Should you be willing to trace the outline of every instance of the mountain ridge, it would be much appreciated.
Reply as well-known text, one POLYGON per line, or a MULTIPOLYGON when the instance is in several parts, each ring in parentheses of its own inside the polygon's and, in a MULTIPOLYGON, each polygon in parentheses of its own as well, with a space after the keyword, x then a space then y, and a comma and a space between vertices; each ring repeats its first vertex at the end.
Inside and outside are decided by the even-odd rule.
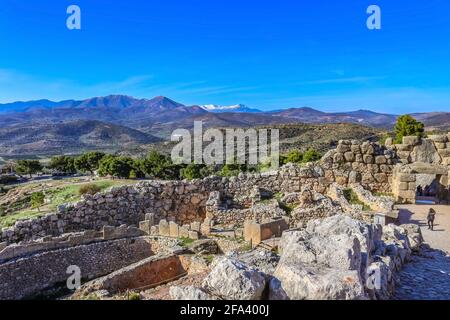
MULTIPOLYGON (((263 125, 277 123, 309 123, 313 124, 340 123, 353 123, 380 128, 392 128, 399 115, 380 113, 365 109, 345 112, 325 112, 309 107, 282 109, 271 111, 264 111, 253 109, 241 104, 231 106, 209 105, 196 105, 188 106, 163 96, 158 96, 151 99, 140 99, 125 95, 111 95, 103 97, 95 97, 83 100, 65 100, 57 102, 45 99, 26 102, 22 101, 5 104, 0 104, 0 125, 5 126, 37 122, 50 124, 62 121, 89 120, 95 120, 112 123, 151 133, 155 127, 169 129, 186 126, 186 122, 192 121, 203 117, 208 120, 210 126, 231 126, 239 122, 252 123, 256 125, 263 125)), ((417 113, 411 114, 431 128, 445 129, 450 127, 450 112, 430 112, 428 113, 417 113)))

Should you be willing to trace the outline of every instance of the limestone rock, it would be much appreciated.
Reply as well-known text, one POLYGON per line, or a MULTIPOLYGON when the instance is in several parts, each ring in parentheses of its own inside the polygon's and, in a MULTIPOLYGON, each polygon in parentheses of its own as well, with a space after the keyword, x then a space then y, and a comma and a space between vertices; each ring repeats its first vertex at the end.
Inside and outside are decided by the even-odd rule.
POLYGON ((191 300, 195 301, 218 300, 217 298, 207 293, 201 289, 193 286, 184 286, 186 287, 178 286, 172 286, 169 290, 170 296, 172 300, 180 300, 184 301, 191 300))
POLYGON ((211 239, 206 239, 202 240, 198 240, 192 243, 189 247, 189 249, 195 253, 200 254, 217 254, 218 252, 218 245, 216 241, 211 239))
POLYGON ((234 259, 225 257, 214 261, 211 273, 206 277, 203 283, 204 288, 213 294, 228 300, 260 300, 266 285, 266 276, 262 273, 253 268, 249 268, 240 262, 234 259))
POLYGON ((363 300, 367 299, 358 271, 352 270, 339 270, 317 266, 309 266, 297 265, 286 263, 280 263, 274 275, 280 282, 274 281, 270 281, 270 291, 269 296, 273 298, 286 296, 291 300, 363 300))

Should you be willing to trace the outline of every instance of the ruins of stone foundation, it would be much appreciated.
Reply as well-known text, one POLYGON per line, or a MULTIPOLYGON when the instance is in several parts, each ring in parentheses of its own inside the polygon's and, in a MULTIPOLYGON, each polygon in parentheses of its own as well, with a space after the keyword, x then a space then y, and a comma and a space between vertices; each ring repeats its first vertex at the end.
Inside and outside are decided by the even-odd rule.
POLYGON ((146 181, 133 186, 116 187, 105 193, 84 196, 80 202, 60 206, 56 212, 39 218, 17 222, 14 227, 3 229, 0 234, 0 299, 21 299, 39 296, 53 290, 67 279, 67 267, 77 265, 82 273, 83 285, 75 292, 65 293, 65 297, 71 299, 97 298, 114 299, 128 292, 138 292, 143 299, 243 299, 390 299, 395 291, 396 275, 415 253, 420 252, 423 238, 417 225, 396 225, 398 213, 395 209, 395 203, 415 203, 419 197, 432 197, 442 204, 449 204, 450 134, 421 139, 416 137, 403 137, 403 144, 394 144, 388 139, 384 145, 368 141, 341 141, 318 162, 302 166, 289 164, 276 171, 259 174, 242 174, 232 178, 212 177, 191 181, 146 181), (349 189, 362 204, 351 203, 346 195, 349 189), (427 195, 417 192, 426 189, 427 195))

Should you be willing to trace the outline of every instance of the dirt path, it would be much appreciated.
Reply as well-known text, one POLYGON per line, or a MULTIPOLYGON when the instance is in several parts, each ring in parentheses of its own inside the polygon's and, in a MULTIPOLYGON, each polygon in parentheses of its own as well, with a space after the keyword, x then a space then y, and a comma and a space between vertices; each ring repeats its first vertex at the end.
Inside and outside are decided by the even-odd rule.
POLYGON ((421 228, 425 242, 430 248, 423 251, 421 255, 414 255, 411 262, 405 266, 403 270, 399 274, 398 281, 399 281, 394 298, 400 300, 450 300, 450 206, 434 205, 402 205, 397 208, 401 210, 399 218, 401 224, 406 223, 411 223, 418 224, 421 228), (429 230, 427 224, 427 213, 430 208, 434 208, 437 213, 434 231, 429 230))
POLYGON ((422 233, 426 243, 432 248, 444 251, 448 254, 450 254, 450 206, 438 205, 402 205, 397 207, 400 211, 400 217, 399 215, 400 224, 411 223, 418 224, 421 228, 422 233), (427 215, 430 208, 434 208, 437 212, 434 231, 428 230, 427 221, 427 215))

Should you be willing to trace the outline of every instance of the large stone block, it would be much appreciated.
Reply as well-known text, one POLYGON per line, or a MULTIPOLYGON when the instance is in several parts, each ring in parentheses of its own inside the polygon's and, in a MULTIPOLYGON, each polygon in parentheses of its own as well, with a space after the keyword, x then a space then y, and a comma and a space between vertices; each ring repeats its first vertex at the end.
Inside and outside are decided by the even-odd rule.
POLYGON ((448 148, 444 149, 438 150, 439 155, 444 158, 446 158, 450 157, 450 148, 448 148))
POLYGON ((408 191, 401 190, 403 191, 399 191, 398 196, 404 199, 415 199, 416 197, 416 192, 411 190, 406 190, 408 191))
POLYGON ((374 162, 374 157, 371 155, 367 155, 367 154, 363 156, 364 163, 369 164, 373 164, 374 162))
POLYGON ((352 152, 346 152, 344 155, 345 160, 348 162, 353 162, 355 159, 355 154, 352 152))
POLYGON ((420 144, 421 139, 419 137, 415 136, 407 136, 403 137, 403 144, 408 145, 412 145, 414 146, 420 144))
POLYGON ((191 230, 190 230, 188 234, 188 238, 195 240, 198 240, 199 238, 199 232, 191 230))
POLYGON ((160 236, 170 237, 170 232, 169 223, 165 220, 161 220, 159 223, 159 232, 160 236))
POLYGON ((170 237, 178 238, 179 236, 179 230, 180 228, 178 224, 172 221, 169 224, 169 231, 170 237))
POLYGON ((448 140, 446 135, 430 135, 427 137, 433 141, 433 142, 438 143, 446 143, 448 140))
POLYGON ((386 183, 388 180, 388 176, 384 173, 378 173, 374 175, 374 179, 375 178, 377 182, 382 183, 386 183))
POLYGON ((352 145, 351 147, 351 151, 355 154, 361 154, 361 149, 360 145, 354 144, 356 145, 352 145))
POLYGON ((398 178, 400 182, 415 182, 416 180, 416 176, 413 174, 399 174, 398 178))
POLYGON ((333 162, 336 163, 340 163, 344 161, 344 155, 341 153, 336 153, 333 157, 333 162))
POLYGON ((404 191, 405 191, 409 190, 409 183, 407 182, 403 182, 399 183, 399 190, 404 191))
POLYGON ((190 226, 190 229, 194 231, 200 232, 201 227, 201 223, 196 221, 197 222, 192 222, 190 226))
POLYGON ((281 237, 282 233, 290 227, 285 219, 276 219, 278 220, 273 220, 266 223, 257 223, 253 221, 247 221, 244 226, 244 239, 249 242, 251 242, 253 246, 257 246, 259 244, 263 241, 275 237, 281 237))
POLYGON ((376 156, 375 159, 375 163, 378 164, 386 164, 387 162, 387 160, 385 156, 384 155, 382 156, 376 156))
POLYGON ((151 234, 151 229, 152 225, 151 221, 145 220, 147 221, 141 221, 139 224, 139 229, 147 233, 147 234, 151 234))
POLYGON ((188 225, 184 225, 179 228, 179 237, 184 238, 189 238, 189 233, 190 229, 188 225))
POLYGON ((351 146, 349 145, 339 144, 336 149, 337 152, 340 153, 344 154, 345 153, 351 151, 351 146))

